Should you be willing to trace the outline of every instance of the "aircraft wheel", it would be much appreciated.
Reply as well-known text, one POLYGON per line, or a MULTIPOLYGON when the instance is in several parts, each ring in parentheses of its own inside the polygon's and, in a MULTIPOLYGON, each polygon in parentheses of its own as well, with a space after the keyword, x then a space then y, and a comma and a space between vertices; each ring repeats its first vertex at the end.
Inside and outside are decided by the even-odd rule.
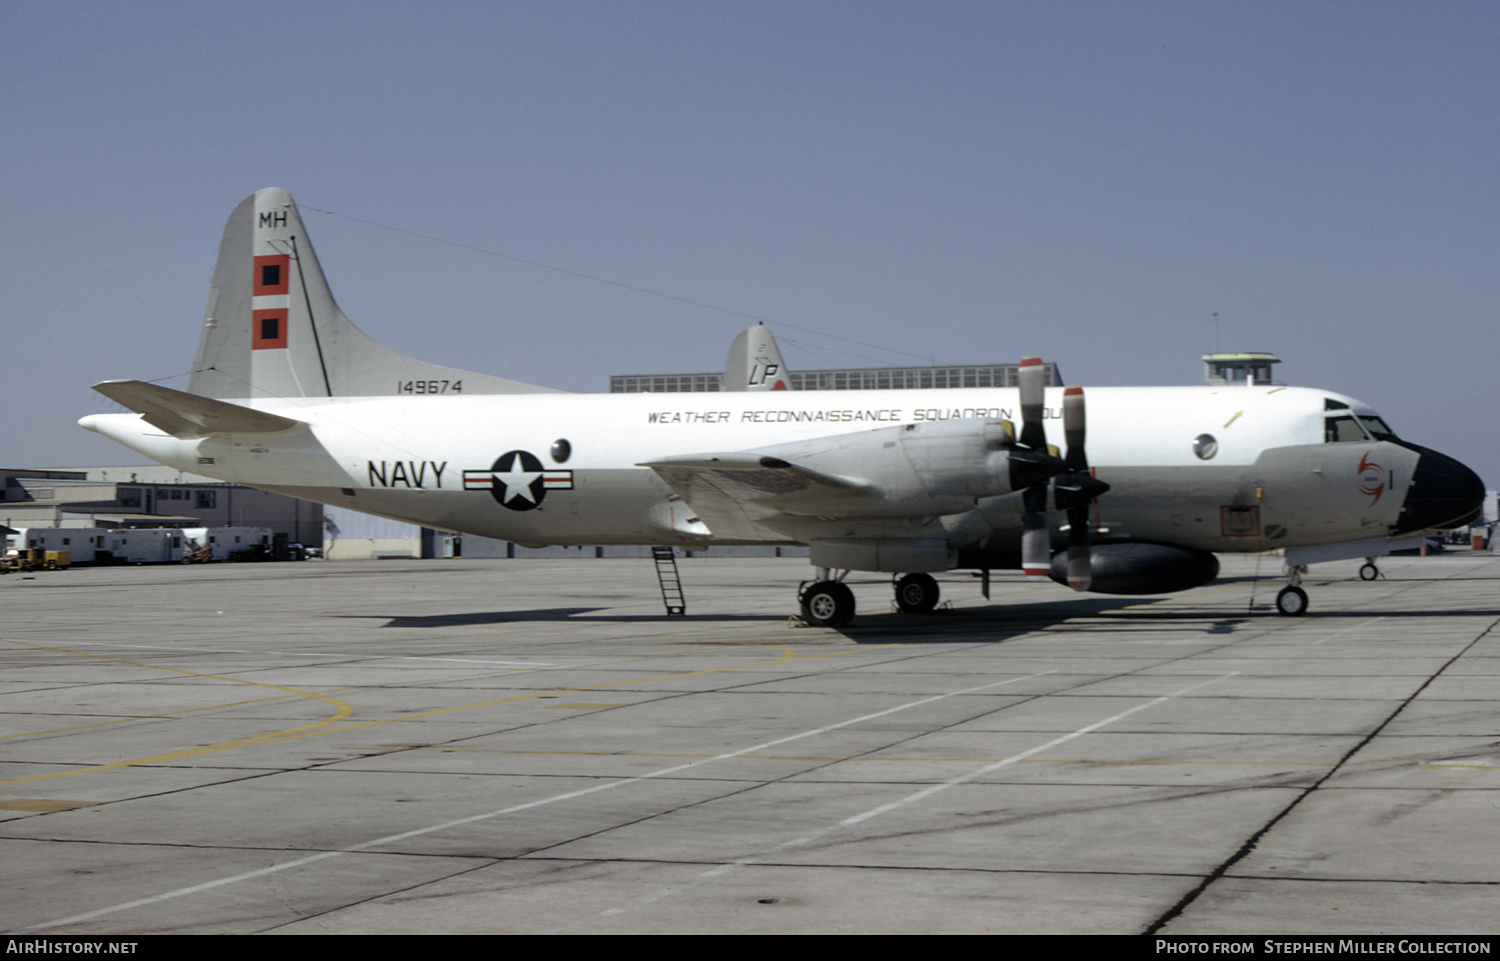
POLYGON ((1306 612, 1308 605, 1308 599, 1306 593, 1300 587, 1292 586, 1287 586, 1278 593, 1276 600, 1276 606, 1280 614, 1287 616, 1301 616, 1306 612))
POLYGON ((924 613, 932 611, 937 605, 939 598, 939 586, 933 577, 924 573, 913 573, 901 577, 895 584, 895 598, 899 610, 908 613, 924 613))
POLYGON ((1359 570, 1359 576, 1361 580, 1368 581, 1375 580, 1379 575, 1378 567, 1372 563, 1365 563, 1359 570))
POLYGON ((834 581, 820 581, 815 583, 801 595, 801 607, 804 619, 815 626, 839 627, 849 622, 855 614, 855 601, 851 590, 842 583, 834 581))

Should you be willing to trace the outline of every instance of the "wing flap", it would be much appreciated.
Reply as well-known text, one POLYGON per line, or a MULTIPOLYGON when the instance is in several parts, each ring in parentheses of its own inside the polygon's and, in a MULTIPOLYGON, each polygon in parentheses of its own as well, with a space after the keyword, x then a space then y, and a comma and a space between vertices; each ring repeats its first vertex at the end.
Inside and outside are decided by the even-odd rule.
POLYGON ((759 522, 775 516, 852 512, 860 504, 881 496, 879 488, 863 478, 834 474, 754 452, 741 452, 679 456, 644 462, 638 465, 651 468, 689 505, 718 539, 759 539, 775 533, 759 522))
POLYGON ((277 433, 303 426, 304 422, 283 416, 135 380, 112 380, 94 384, 94 389, 105 396, 141 414, 146 422, 174 436, 186 438, 221 433, 277 433))

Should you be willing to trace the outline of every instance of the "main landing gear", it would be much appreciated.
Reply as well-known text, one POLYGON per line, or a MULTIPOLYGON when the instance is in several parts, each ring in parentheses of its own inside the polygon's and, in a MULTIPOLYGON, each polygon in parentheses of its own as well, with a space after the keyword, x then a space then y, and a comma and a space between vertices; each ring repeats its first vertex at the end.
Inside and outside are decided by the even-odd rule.
POLYGON ((819 567, 816 581, 810 586, 799 591, 799 599, 803 619, 811 625, 823 627, 840 627, 851 621, 855 613, 855 600, 851 590, 839 579, 833 579, 831 570, 819 567))
MULTIPOLYGON (((829 569, 819 568, 814 582, 809 586, 799 588, 798 598, 803 621, 814 626, 840 627, 852 620, 856 607, 852 591, 841 581, 847 570, 836 576, 829 569)), ((904 613, 928 613, 936 608, 940 594, 938 583, 931 575, 924 573, 911 573, 893 579, 896 607, 904 613)))
POLYGON ((912 573, 893 580, 897 608, 904 613, 927 613, 935 608, 939 599, 939 587, 936 581, 931 575, 924 573, 912 573))
POLYGON ((1362 581, 1373 581, 1381 575, 1375 562, 1375 558, 1365 558, 1365 563, 1359 568, 1359 576, 1362 581))

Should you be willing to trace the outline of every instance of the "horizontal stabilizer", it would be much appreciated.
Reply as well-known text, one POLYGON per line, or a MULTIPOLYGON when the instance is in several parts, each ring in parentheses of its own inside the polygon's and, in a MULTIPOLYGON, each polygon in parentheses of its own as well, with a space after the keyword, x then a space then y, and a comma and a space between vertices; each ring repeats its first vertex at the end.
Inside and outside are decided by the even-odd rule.
POLYGON ((186 438, 219 433, 275 433, 290 430, 303 425, 302 421, 136 380, 109 380, 94 385, 95 390, 115 401, 141 414, 147 422, 174 436, 186 438))

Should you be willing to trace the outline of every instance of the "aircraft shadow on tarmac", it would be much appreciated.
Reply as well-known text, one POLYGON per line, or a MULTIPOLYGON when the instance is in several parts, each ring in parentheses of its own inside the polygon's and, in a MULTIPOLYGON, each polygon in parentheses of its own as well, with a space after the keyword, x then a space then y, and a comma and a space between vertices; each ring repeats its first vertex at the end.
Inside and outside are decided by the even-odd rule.
MULTIPOLYGON (((1005 636, 1037 630, 1074 619, 1121 611, 1152 601, 1137 598, 1094 598, 945 610, 924 614, 912 614, 893 611, 872 611, 859 614, 852 623, 836 630, 855 641, 866 644, 878 640, 933 640, 944 635, 985 633, 985 639, 1000 640, 1005 636)), ((382 628, 444 628, 554 622, 636 624, 650 623, 789 624, 791 612, 694 614, 690 612, 685 618, 658 613, 611 614, 601 607, 560 607, 498 611, 462 612, 427 615, 339 614, 334 617, 384 621, 382 628)), ((1201 620, 1203 615, 1182 613, 1171 617, 1201 620)))
POLYGON ((961 640, 1002 642, 1016 636, 1066 626, 1075 621, 1074 627, 1096 633, 1112 630, 1150 626, 1156 631, 1206 635, 1228 635, 1249 627, 1309 625, 1321 620, 1341 626, 1351 620, 1368 620, 1373 617, 1398 618, 1428 618, 1460 615, 1492 617, 1500 616, 1500 610, 1412 611, 1331 610, 1314 613, 1300 620, 1284 618, 1275 610, 1272 593, 1248 611, 1240 604, 1217 611, 1185 611, 1143 607, 1169 598, 1127 598, 1094 601, 1072 600, 1056 603, 1016 604, 919 614, 891 612, 861 613, 849 624, 836 630, 855 643, 937 643, 961 640))
MULTIPOLYGON (((379 614, 340 614, 334 616, 344 618, 386 620, 381 626, 391 628, 435 628, 562 621, 613 623, 681 622, 681 617, 669 617, 665 614, 597 614, 606 609, 595 607, 558 607, 505 611, 470 612, 416 616, 395 616, 379 614)), ((761 622, 774 623, 786 620, 784 614, 716 614, 697 618, 701 621, 724 622, 761 622)))
MULTIPOLYGON (((1094 630, 1107 629, 1110 621, 1122 626, 1152 624, 1171 631, 1174 624, 1198 634, 1225 635, 1252 624, 1282 621, 1272 604, 1272 592, 1246 610, 1242 605, 1225 605, 1223 611, 1173 610, 1157 606, 1170 598, 1130 597, 1069 598, 1064 600, 950 609, 923 614, 883 611, 861 611, 851 623, 834 630, 855 643, 936 642, 961 638, 970 641, 1002 641, 1019 634, 1035 632, 1081 620, 1104 619, 1089 626, 1094 630)), ((789 612, 688 614, 684 619, 660 613, 609 614, 606 608, 581 606, 418 615, 340 614, 335 617, 383 621, 384 628, 435 628, 480 627, 511 624, 570 622, 627 624, 662 623, 757 624, 789 624, 789 612)), ((1500 609, 1452 611, 1374 611, 1367 609, 1314 611, 1300 624, 1321 620, 1340 622, 1373 617, 1422 618, 1459 615, 1500 617, 1500 609)))

